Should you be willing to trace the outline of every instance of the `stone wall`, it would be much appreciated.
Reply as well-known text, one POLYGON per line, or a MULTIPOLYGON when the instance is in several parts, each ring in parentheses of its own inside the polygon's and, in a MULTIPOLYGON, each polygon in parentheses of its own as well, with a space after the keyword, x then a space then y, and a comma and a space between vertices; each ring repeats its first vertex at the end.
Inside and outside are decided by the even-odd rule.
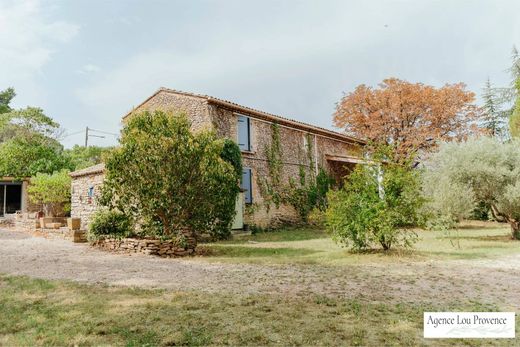
POLYGON ((160 91, 151 98, 147 100, 141 105, 135 109, 132 113, 137 113, 141 111, 153 111, 158 110, 185 113, 192 123, 192 129, 194 131, 211 128, 212 124, 208 109, 207 101, 203 99, 184 95, 179 95, 160 91))
POLYGON ((71 218, 81 218, 81 229, 86 231, 95 211, 99 208, 98 201, 100 191, 104 178, 104 173, 100 172, 91 174, 87 174, 77 177, 72 177, 71 198, 71 218), (92 186, 93 190, 93 197, 89 197, 89 190, 92 186))
MULTIPOLYGON (((337 176, 337 163, 332 163, 327 160, 326 155, 349 156, 361 156, 362 147, 356 144, 331 138, 301 130, 280 125, 279 127, 283 167, 281 180, 287 184, 291 178, 299 182, 299 174, 300 166, 304 166, 307 178, 316 173, 316 167, 325 169, 330 175, 337 176)), ((249 205, 248 212, 245 216, 245 223, 264 227, 284 223, 291 223, 299 221, 299 216, 292 206, 283 205, 278 208, 271 206, 268 210, 264 206, 264 198, 261 193, 258 181, 260 177, 268 177, 269 169, 266 148, 272 144, 272 123, 264 120, 256 119, 254 115, 242 111, 238 114, 250 117, 251 143, 251 152, 242 152, 244 167, 252 168, 252 185, 253 205, 249 205)), ((237 140, 237 113, 233 110, 214 105, 210 105, 210 110, 217 133, 221 136, 237 140)))
POLYGON ((187 246, 185 247, 179 246, 177 242, 171 241, 164 241, 153 239, 138 239, 134 238, 116 239, 99 239, 92 243, 93 246, 104 250, 119 253, 140 253, 150 255, 154 255, 162 257, 179 257, 189 255, 194 252, 194 247, 187 246))

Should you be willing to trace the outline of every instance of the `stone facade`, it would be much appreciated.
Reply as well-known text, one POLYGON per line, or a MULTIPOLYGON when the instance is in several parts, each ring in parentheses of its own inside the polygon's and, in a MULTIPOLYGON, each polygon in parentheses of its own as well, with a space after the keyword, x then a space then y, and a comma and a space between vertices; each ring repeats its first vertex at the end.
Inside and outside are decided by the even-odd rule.
POLYGON ((299 180, 300 165, 304 167, 308 175, 317 173, 318 168, 322 168, 339 180, 349 172, 355 164, 348 162, 348 158, 361 157, 364 141, 325 129, 302 123, 249 108, 227 101, 207 96, 176 91, 162 88, 127 115, 125 119, 135 112, 160 109, 165 111, 182 112, 186 114, 192 122, 192 129, 214 129, 219 136, 226 137, 237 141, 238 134, 237 127, 237 120, 239 115, 249 117, 250 123, 251 151, 242 151, 244 167, 251 168, 252 176, 252 193, 253 203, 246 207, 245 223, 264 227, 282 222, 295 222, 298 218, 296 211, 290 206, 272 207, 268 209, 263 207, 264 198, 261 193, 258 178, 267 176, 269 171, 266 149, 272 142, 272 126, 275 122, 279 127, 282 152, 283 172, 282 181, 286 183, 291 178, 299 180), (338 162, 337 158, 345 158, 345 161, 338 162))
POLYGON ((99 208, 98 201, 100 191, 104 178, 104 165, 100 164, 89 168, 71 173, 72 180, 71 193, 71 218, 81 218, 81 230, 87 230, 92 217, 95 211, 99 208))
MULTIPOLYGON (((136 112, 160 110, 185 113, 191 121, 193 130, 212 129, 220 136, 238 141, 238 116, 249 117, 251 149, 242 153, 244 168, 251 168, 252 194, 252 203, 246 206, 245 223, 264 227, 286 222, 293 222, 299 220, 296 211, 290 206, 272 207, 266 210, 259 184, 259 177, 267 177, 269 170, 266 148, 271 145, 273 134, 273 124, 278 124, 280 133, 282 169, 283 175, 282 180, 285 184, 292 178, 299 182, 300 167, 304 167, 307 177, 317 173, 319 168, 323 168, 331 175, 338 179, 342 179, 360 159, 364 145, 363 141, 346 135, 249 108, 224 100, 211 97, 161 88, 123 118, 123 122, 136 112)), ((97 208, 97 198, 103 179, 103 166, 95 166, 70 174, 73 178, 72 189, 72 217, 81 218, 83 230, 87 228, 93 213, 97 208)))

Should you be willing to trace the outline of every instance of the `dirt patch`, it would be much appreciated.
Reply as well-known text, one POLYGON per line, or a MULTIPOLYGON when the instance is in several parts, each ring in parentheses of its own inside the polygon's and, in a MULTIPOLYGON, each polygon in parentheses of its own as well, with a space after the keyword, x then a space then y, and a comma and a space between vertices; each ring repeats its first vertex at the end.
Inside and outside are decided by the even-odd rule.
POLYGON ((90 283, 103 283, 111 285, 168 288, 183 291, 195 290, 200 291, 247 294, 262 293, 283 293, 296 296, 311 295, 322 295, 344 297, 386 302, 410 302, 437 303, 472 300, 485 303, 520 309, 520 270, 520 254, 491 260, 468 260, 425 262, 398 262, 392 265, 384 264, 353 265, 349 266, 297 265, 268 265, 213 263, 183 259, 165 259, 142 255, 119 255, 107 253, 90 247, 85 244, 76 244, 63 240, 52 240, 12 231, 0 230, 0 273, 51 279, 65 279, 90 283))

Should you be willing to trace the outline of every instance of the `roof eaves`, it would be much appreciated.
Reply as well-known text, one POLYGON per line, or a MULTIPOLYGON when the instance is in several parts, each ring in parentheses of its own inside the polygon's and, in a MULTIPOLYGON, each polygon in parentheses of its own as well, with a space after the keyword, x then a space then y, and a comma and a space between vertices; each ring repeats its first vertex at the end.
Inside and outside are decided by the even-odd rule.
POLYGON ((204 99, 211 103, 219 105, 242 112, 253 114, 268 121, 274 122, 285 123, 286 125, 312 132, 325 135, 355 143, 364 145, 367 143, 365 140, 327 129, 317 126, 298 121, 284 117, 272 114, 245 106, 226 100, 206 95, 187 92, 177 90, 164 87, 161 87, 152 95, 124 116, 123 119, 127 117, 136 109, 140 107, 161 92, 165 92, 192 97, 204 99))
POLYGON ((208 102, 216 104, 236 110, 240 112, 251 113, 268 121, 281 123, 304 130, 338 138, 360 144, 366 144, 366 141, 361 139, 313 125, 276 115, 237 104, 236 103, 221 99, 207 96, 208 102))

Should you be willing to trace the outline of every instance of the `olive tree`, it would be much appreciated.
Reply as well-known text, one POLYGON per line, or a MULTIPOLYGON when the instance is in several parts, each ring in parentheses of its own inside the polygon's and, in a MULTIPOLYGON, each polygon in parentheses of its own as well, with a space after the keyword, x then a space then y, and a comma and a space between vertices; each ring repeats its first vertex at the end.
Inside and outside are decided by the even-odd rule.
POLYGON ((504 143, 492 138, 483 137, 459 143, 443 143, 437 152, 430 157, 425 164, 423 183, 423 190, 427 199, 429 210, 438 217, 444 218, 455 222, 468 217, 479 201, 489 205, 494 216, 498 218, 502 218, 511 225, 513 239, 520 239, 520 141, 513 141, 504 143))
POLYGON ((174 238, 188 234, 196 237, 199 233, 208 233, 219 238, 228 237, 235 210, 235 203, 239 188, 240 171, 236 167, 236 155, 230 154, 230 142, 217 138, 214 132, 209 131, 191 132, 189 120, 183 115, 155 111, 136 114, 131 117, 123 130, 119 146, 108 154, 106 160, 106 176, 102 191, 101 202, 110 208, 118 210, 133 218, 141 227, 141 231, 148 236, 156 236, 166 238, 174 238), (229 157, 235 158, 234 164, 222 158, 223 151, 229 157))
POLYGON ((367 249, 379 244, 386 250, 394 246, 410 247, 418 238, 412 228, 420 222, 419 212, 422 204, 419 187, 418 172, 411 170, 409 166, 388 163, 381 166, 374 164, 369 164, 357 166, 353 173, 348 176, 342 189, 328 192, 328 208, 326 212, 326 226, 335 241, 359 250, 367 249))

